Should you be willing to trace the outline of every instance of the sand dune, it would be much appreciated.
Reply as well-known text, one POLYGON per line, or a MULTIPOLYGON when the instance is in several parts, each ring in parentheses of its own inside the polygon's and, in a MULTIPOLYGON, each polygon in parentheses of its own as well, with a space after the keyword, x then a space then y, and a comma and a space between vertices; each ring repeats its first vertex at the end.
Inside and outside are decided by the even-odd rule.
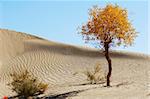
POLYGON ((111 81, 113 88, 106 88, 101 85, 78 85, 81 84, 87 83, 86 76, 82 74, 72 75, 76 72, 82 72, 87 69, 91 70, 95 64, 100 63, 104 72, 107 72, 107 63, 101 51, 94 49, 87 48, 74 46, 50 41, 34 36, 24 33, 1 29, 0 32, 0 88, 3 90, 0 90, 0 97, 6 95, 10 96, 11 95, 15 95, 15 93, 11 92, 10 88, 8 88, 7 83, 11 81, 10 73, 16 72, 20 73, 22 70, 26 69, 31 72, 34 76, 38 77, 40 80, 49 84, 49 88, 46 92, 45 95, 59 94, 67 92, 76 91, 78 90, 89 89, 89 90, 84 91, 71 98, 76 99, 144 99, 148 98, 147 93, 148 95, 148 85, 149 79, 148 70, 150 70, 149 63, 150 65, 150 60, 149 56, 142 54, 122 52, 117 52, 111 51, 111 55, 113 63, 113 71, 111 81))

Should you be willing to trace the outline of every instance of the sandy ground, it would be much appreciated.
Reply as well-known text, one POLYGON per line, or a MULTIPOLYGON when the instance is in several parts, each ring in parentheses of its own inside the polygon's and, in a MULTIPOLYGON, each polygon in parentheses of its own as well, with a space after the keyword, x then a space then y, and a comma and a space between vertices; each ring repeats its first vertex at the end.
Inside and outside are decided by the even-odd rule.
POLYGON ((117 52, 113 51, 111 54, 113 69, 112 73, 111 82, 112 87, 108 88, 103 86, 106 84, 90 85, 91 84, 85 85, 81 85, 87 83, 88 83, 87 79, 85 75, 81 73, 74 75, 74 73, 79 72, 83 72, 87 70, 92 70, 96 63, 100 63, 103 71, 107 73, 107 63, 102 53, 98 50, 84 47, 81 47, 64 44, 54 42, 50 41, 37 37, 27 34, 8 30, 0 29, 0 97, 7 96, 16 95, 10 89, 7 85, 11 80, 10 73, 16 72, 20 73, 26 69, 42 81, 49 84, 49 89, 45 93, 46 96, 61 94, 69 92, 78 91, 80 90, 80 92, 72 96, 66 97, 69 99, 149 99, 150 97, 149 85, 150 79, 150 60, 149 56, 143 54, 127 52, 117 52))

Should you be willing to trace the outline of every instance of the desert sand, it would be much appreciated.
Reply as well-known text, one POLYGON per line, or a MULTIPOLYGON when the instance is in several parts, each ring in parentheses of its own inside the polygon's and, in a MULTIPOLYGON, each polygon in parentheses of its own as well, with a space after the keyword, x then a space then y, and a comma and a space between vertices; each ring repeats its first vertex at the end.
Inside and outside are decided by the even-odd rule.
POLYGON ((126 52, 120 51, 112 51, 111 54, 113 69, 112 73, 111 82, 112 87, 108 88, 104 87, 105 83, 92 85, 90 84, 82 85, 88 83, 87 79, 85 75, 81 73, 74 75, 74 73, 78 72, 82 72, 87 70, 91 70, 94 68, 95 64, 100 63, 103 71, 107 73, 107 62, 101 51, 97 50, 97 49, 85 47, 69 45, 46 40, 42 38, 34 36, 28 34, 4 29, 0 29, 0 97, 7 96, 12 96, 17 94, 11 91, 10 87, 7 85, 11 80, 10 73, 16 72, 19 73, 26 69, 35 76, 41 81, 49 84, 49 88, 44 95, 48 96, 62 94, 70 92, 80 91, 78 93, 68 96, 67 99, 149 99, 150 93, 149 85, 150 81, 150 57, 147 55, 139 53, 126 52))

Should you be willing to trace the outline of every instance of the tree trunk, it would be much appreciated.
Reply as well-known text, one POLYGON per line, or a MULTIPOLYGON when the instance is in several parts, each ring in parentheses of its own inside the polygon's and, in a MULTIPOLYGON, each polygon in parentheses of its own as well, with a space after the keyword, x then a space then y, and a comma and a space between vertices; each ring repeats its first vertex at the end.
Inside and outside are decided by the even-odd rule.
POLYGON ((105 51, 105 57, 108 63, 108 68, 107 81, 107 85, 105 86, 110 86, 110 79, 112 70, 112 66, 111 61, 109 54, 109 43, 105 43, 104 45, 105 51))

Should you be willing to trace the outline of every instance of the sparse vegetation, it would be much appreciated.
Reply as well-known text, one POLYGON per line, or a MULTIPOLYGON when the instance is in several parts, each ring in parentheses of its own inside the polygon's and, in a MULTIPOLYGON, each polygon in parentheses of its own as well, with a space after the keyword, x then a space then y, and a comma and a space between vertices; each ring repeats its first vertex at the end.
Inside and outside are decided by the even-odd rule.
MULTIPOLYGON (((100 65, 101 64, 96 64, 94 70, 92 71, 93 70, 89 71, 88 68, 86 71, 80 72, 86 75, 87 76, 87 80, 90 81, 90 84, 96 84, 101 83, 106 81, 106 77, 100 65)), ((75 73, 75 74, 76 75, 78 72, 75 73)))
POLYGON ((23 73, 19 74, 15 72, 12 74, 10 74, 12 78, 12 82, 8 84, 11 88, 12 90, 12 91, 16 92, 18 97, 21 99, 26 99, 31 96, 36 96, 44 93, 48 86, 48 84, 43 83, 39 81, 36 77, 34 77, 30 74, 29 73, 26 69, 23 73))
POLYGON ((88 70, 84 72, 83 73, 87 76, 87 80, 90 81, 91 84, 97 84, 101 82, 104 82, 105 81, 105 77, 102 71, 102 67, 101 69, 100 64, 97 64, 95 67, 93 72, 88 70))

